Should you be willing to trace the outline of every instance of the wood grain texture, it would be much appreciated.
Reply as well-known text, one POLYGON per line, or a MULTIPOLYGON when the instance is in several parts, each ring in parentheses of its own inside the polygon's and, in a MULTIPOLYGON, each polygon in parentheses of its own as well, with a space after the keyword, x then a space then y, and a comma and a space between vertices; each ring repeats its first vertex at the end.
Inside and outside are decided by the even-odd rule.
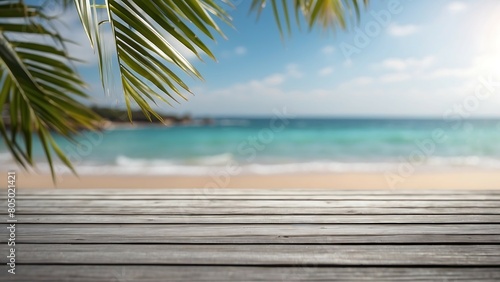
MULTIPOLYGON (((302 207, 298 205, 294 207, 233 207, 229 206, 223 207, 193 207, 189 206, 183 207, 149 207, 145 206, 125 207, 108 206, 103 207, 24 207, 21 203, 16 210, 16 214, 31 214, 35 215, 40 214, 52 215, 63 214, 78 214, 85 215, 102 214, 125 215, 135 215, 139 214, 148 215, 176 215, 187 214, 192 215, 197 214, 201 215, 205 214, 212 215, 391 215, 409 215, 438 214, 445 215, 449 214, 462 215, 500 215, 500 208, 494 207, 480 207, 480 203, 475 207, 450 208, 442 207, 424 208, 408 207, 402 208, 380 207, 376 208, 369 205, 362 207, 347 207, 343 208, 335 207, 325 207, 321 208, 313 207, 302 207)), ((0 210, 0 215, 6 216, 6 210, 0 210)))
MULTIPOLYGON (((399 266, 453 266, 462 265, 475 266, 484 265, 500 267, 500 245, 496 244, 486 245, 260 245, 199 245, 191 244, 187 245, 163 244, 99 244, 95 245, 83 244, 18 244, 17 253, 26 255, 17 257, 18 264, 122 264, 145 265, 151 264, 160 265, 251 265, 328 266, 354 266, 358 265, 399 266)), ((0 247, 0 253, 7 253, 7 245, 3 243, 0 247)), ((1 262, 5 263, 6 258, 2 258, 1 262)))
MULTIPOLYGON (((13 276, 0 271, 0 281, 284 281, 500 281, 500 190, 470 190, 402 191, 354 190, 208 189, 72 189, 18 190, 16 212, 16 243, 17 274, 13 276)), ((6 209, 0 211, 0 254, 7 254, 7 247, 6 209)), ((6 206, 5 193, 0 195, 0 203, 6 206)), ((5 264, 7 256, 1 255, 0 262, 5 264)))
MULTIPOLYGON (((69 195, 65 194, 31 194, 27 195, 23 194, 19 195, 19 200, 83 200, 87 199, 92 200, 167 200, 175 201, 180 200, 216 200, 220 201, 229 200, 262 200, 266 201, 271 200, 291 200, 314 201, 318 200, 323 201, 363 200, 368 201, 376 200, 395 201, 415 200, 442 201, 469 201, 500 200, 500 194, 460 194, 462 195, 448 194, 443 195, 437 194, 385 194, 373 195, 369 194, 339 195, 334 194, 328 195, 316 195, 312 194, 302 195, 240 195, 223 194, 201 193, 180 195, 158 194, 149 195, 137 194, 115 194, 86 195, 74 194, 69 195)), ((6 200, 6 195, 0 195, 0 199, 6 200)))
MULTIPOLYGON (((500 212, 500 201, 447 201, 418 201, 412 200, 396 201, 374 200, 370 201, 360 200, 351 200, 331 201, 317 200, 313 201, 301 200, 283 200, 279 201, 267 200, 180 200, 173 201, 169 200, 81 200, 46 200, 42 201, 34 200, 18 200, 17 204, 20 208, 37 207, 93 207, 100 208, 105 207, 128 208, 142 207, 159 208, 182 207, 201 207, 206 209, 231 207, 236 208, 293 208, 297 207, 306 208, 363 208, 367 207, 374 208, 475 208, 479 206, 485 208, 497 208, 500 212)), ((7 206, 7 201, 0 201, 0 206, 7 206)))
POLYGON ((309 188, 299 189, 234 189, 219 188, 215 189, 210 188, 186 189, 150 189, 143 187, 139 189, 59 189, 18 189, 16 193, 20 196, 25 195, 186 195, 190 196, 195 195, 287 195, 295 196, 300 195, 312 195, 316 196, 335 195, 444 195, 500 195, 500 189, 494 190, 435 190, 430 189, 414 190, 373 190, 347 190, 325 189, 313 189, 309 188))
MULTIPOLYGON (((40 225, 17 224, 17 239, 22 242, 39 243, 145 243, 170 244, 175 243, 194 244, 306 244, 373 243, 383 243, 387 244, 402 243, 412 244, 445 243, 500 243, 500 224, 354 224, 284 224, 280 225, 246 224, 204 224, 174 225, 122 224, 95 225, 89 224, 84 226, 75 224, 55 225, 46 224, 40 225)), ((7 224, 0 224, 0 242, 5 244, 8 237, 7 224)))
POLYGON ((19 273, 10 277, 0 275, 0 281, 25 282, 41 281, 46 282, 58 281, 63 282, 107 282, 111 281, 120 282, 134 282, 138 281, 147 282, 170 281, 218 281, 222 282, 231 281, 245 282, 252 281, 346 281, 354 282, 365 281, 465 281, 495 282, 500 280, 500 268, 448 267, 444 268, 434 267, 416 267, 412 268, 390 267, 318 267, 312 266, 294 267, 210 266, 170 266, 102 265, 98 266, 94 265, 59 265, 55 266, 41 265, 23 265, 19 273))
POLYGON ((446 223, 453 224, 462 223, 466 224, 475 223, 481 223, 500 224, 500 215, 486 215, 464 214, 459 216, 453 215, 437 215, 433 214, 421 215, 375 215, 371 214, 365 215, 257 215, 149 215, 140 214, 130 215, 108 215, 104 214, 92 215, 87 214, 83 215, 78 214, 68 215, 24 215, 22 214, 17 216, 19 222, 29 224, 62 224, 66 223, 77 224, 185 224, 358 224, 362 223, 401 224, 439 224, 446 223))

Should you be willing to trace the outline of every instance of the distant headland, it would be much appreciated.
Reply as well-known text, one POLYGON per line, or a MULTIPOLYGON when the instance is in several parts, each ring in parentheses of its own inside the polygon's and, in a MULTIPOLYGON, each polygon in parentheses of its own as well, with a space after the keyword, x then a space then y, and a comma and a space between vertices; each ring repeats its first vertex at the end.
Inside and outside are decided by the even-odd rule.
POLYGON ((132 122, 130 120, 128 113, 126 109, 108 108, 109 107, 92 106, 92 110, 103 118, 102 129, 118 126, 134 124, 132 125, 152 125, 150 124, 167 126, 182 125, 210 125, 214 123, 213 119, 209 118, 202 118, 194 119, 190 114, 178 115, 159 113, 162 119, 162 121, 152 116, 151 120, 140 110, 131 110, 132 122))

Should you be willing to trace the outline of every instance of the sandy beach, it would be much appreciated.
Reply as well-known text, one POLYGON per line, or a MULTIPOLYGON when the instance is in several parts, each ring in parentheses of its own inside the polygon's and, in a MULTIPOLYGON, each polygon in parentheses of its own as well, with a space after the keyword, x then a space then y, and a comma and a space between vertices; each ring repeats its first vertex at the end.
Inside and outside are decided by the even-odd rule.
POLYGON ((71 175, 60 176, 58 183, 54 186, 50 175, 42 175, 18 173, 17 182, 18 188, 62 188, 66 189, 77 188, 126 188, 130 189, 153 188, 267 188, 344 189, 500 189, 500 172, 490 171, 470 171, 468 172, 445 172, 419 173, 403 179, 391 185, 384 174, 378 173, 359 173, 272 175, 265 176, 259 175, 245 175, 225 177, 198 176, 194 177, 182 176, 132 176, 128 175, 100 176, 82 175, 78 177, 71 175))

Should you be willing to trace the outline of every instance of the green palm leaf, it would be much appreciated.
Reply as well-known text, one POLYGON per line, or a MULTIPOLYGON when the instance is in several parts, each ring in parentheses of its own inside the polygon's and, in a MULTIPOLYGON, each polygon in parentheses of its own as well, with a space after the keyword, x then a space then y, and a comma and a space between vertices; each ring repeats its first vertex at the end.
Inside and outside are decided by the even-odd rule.
POLYGON ((290 17, 294 15, 298 25, 301 26, 301 17, 305 20, 309 29, 311 29, 316 25, 325 30, 339 28, 346 29, 352 20, 358 20, 360 15, 360 9, 368 4, 368 0, 278 0, 252 0, 251 10, 260 15, 269 2, 271 6, 280 33, 284 34, 284 25, 289 34, 291 30, 290 17))
MULTIPOLYGON (((184 73, 196 78, 203 79, 197 70, 174 46, 171 41, 176 40, 200 59, 202 53, 213 59, 216 58, 205 43, 199 38, 201 34, 209 40, 215 40, 214 33, 224 35, 216 21, 230 23, 230 18, 223 8, 217 4, 221 1, 203 0, 177 1, 173 0, 156 1, 152 0, 109 0, 102 4, 96 4, 95 0, 75 0, 78 13, 91 44, 98 52, 103 85, 105 89, 109 89, 108 80, 109 70, 106 69, 111 61, 102 50, 104 45, 99 26, 109 24, 113 33, 124 96, 130 113, 131 102, 135 102, 147 116, 153 115, 159 118, 150 105, 158 100, 168 103, 178 102, 178 98, 185 99, 182 92, 190 92, 189 88, 177 73, 184 73), (106 10, 107 20, 98 21, 98 10, 106 10)), ((289 32, 291 30, 290 15, 295 14, 299 25, 301 16, 306 20, 309 28, 319 25, 323 28, 347 28, 350 19, 358 19, 361 7, 367 4, 368 0, 257 0, 251 2, 251 10, 260 14, 269 1, 279 29, 282 34, 284 25, 289 32)))
MULTIPOLYGON (((215 59, 214 55, 200 36, 202 34, 210 40, 215 40, 214 33, 222 34, 220 27, 216 22, 215 18, 229 23, 230 19, 224 9, 211 0, 186 1, 118 0, 108 0, 105 5, 99 5, 89 0, 75 0, 76 7, 91 43, 98 52, 100 59, 100 68, 103 75, 103 82, 109 81, 105 68, 109 64, 110 60, 103 51, 103 39, 100 32, 100 26, 109 25, 113 34, 124 97, 130 113, 130 106, 132 101, 141 108, 147 117, 154 116, 160 119, 150 105, 158 100, 168 103, 173 102, 178 102, 178 98, 185 99, 183 92, 190 92, 189 87, 179 76, 179 72, 201 79, 201 75, 195 67, 176 49, 168 38, 178 41, 200 59, 202 54, 206 54, 210 58, 215 59), (108 16, 108 20, 97 22, 98 9, 105 9, 108 16)), ((104 88, 109 87, 104 83, 104 88)))
POLYGON ((50 28, 50 18, 43 14, 42 7, 29 5, 16 1, 0 1, 0 14, 8 14, 10 17, 0 17, 0 80, 2 84, 2 90, 0 94, 0 108, 6 112, 0 121, 0 132, 5 143, 17 162, 24 167, 33 166, 32 142, 34 133, 39 136, 53 175, 52 154, 56 154, 65 164, 71 168, 71 164, 54 141, 53 134, 60 134, 67 137, 81 129, 95 129, 99 118, 83 104, 75 98, 79 96, 85 98, 84 88, 85 84, 77 74, 71 64, 72 59, 67 55, 64 46, 64 39, 60 37, 56 30, 50 28))

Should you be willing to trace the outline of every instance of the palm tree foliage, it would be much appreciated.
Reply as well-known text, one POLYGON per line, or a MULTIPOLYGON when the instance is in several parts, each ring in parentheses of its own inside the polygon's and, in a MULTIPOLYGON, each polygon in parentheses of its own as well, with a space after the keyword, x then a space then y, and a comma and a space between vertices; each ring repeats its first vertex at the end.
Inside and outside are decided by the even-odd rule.
POLYGON ((201 74, 194 67, 172 44, 168 39, 175 39, 201 59, 201 52, 215 60, 215 57, 207 46, 200 38, 201 34, 215 41, 214 32, 223 34, 214 17, 229 23, 230 19, 226 11, 213 0, 182 1, 172 0, 157 1, 149 0, 144 1, 134 0, 108 0, 105 5, 100 5, 90 0, 75 0, 77 9, 90 42, 100 55, 100 70, 107 82, 105 67, 109 65, 110 60, 103 51, 104 39, 101 31, 102 25, 109 25, 114 39, 124 97, 129 109, 131 99, 141 108, 146 116, 154 115, 159 118, 149 103, 155 103, 155 98, 164 102, 169 103, 166 97, 172 101, 177 102, 179 98, 185 99, 181 91, 189 92, 189 88, 175 72, 179 70, 193 77, 201 78, 201 74), (108 18, 99 22, 99 13, 103 8, 108 18))
MULTIPOLYGON (((74 4, 91 45, 98 55, 103 88, 109 90, 111 78, 110 64, 112 60, 117 60, 122 92, 129 111, 132 105, 137 105, 148 118, 161 118, 151 106, 160 101, 171 104, 185 98, 184 93, 190 93, 189 87, 181 77, 183 73, 201 80, 201 74, 181 53, 176 47, 179 43, 201 59, 203 55, 216 59, 205 41, 215 41, 217 36, 224 36, 220 24, 231 24, 231 19, 226 9, 233 5, 230 0, 74 0, 74 4), (115 53, 105 52, 105 46, 111 40, 115 53), (111 39, 102 31, 107 27, 111 32, 111 39)), ((33 165, 32 152, 33 133, 38 134, 48 160, 52 163, 51 152, 55 153, 67 166, 72 166, 54 141, 52 134, 55 132, 69 138, 81 128, 94 129, 99 118, 75 97, 86 98, 85 85, 72 66, 74 59, 67 54, 65 46, 67 42, 55 28, 54 19, 44 14, 43 5, 30 5, 21 0, 0 0, 0 80, 2 84, 0 95, 0 109, 6 109, 7 113, 0 122, 0 131, 7 146, 18 163, 25 167, 33 165), (43 36, 44 40, 32 39, 43 36), (22 40, 23 36, 32 40, 22 40), (9 130, 5 125, 9 120, 9 130)), ((317 25, 326 30, 346 27, 359 17, 360 10, 367 4, 367 0, 251 0, 251 11, 259 15, 270 5, 280 33, 291 32, 291 17, 300 25, 303 20, 310 30, 317 25)), ((61 0, 59 4, 66 8, 71 0, 61 0)))
POLYGON ((339 27, 345 30, 353 20, 359 20, 361 8, 368 4, 368 0, 284 0, 280 1, 276 0, 252 0, 251 6, 251 10, 260 15, 267 5, 271 6, 276 23, 281 34, 283 35, 285 28, 289 34, 291 30, 291 17, 294 17, 297 24, 301 27, 301 19, 304 19, 309 30, 310 30, 316 25, 325 30, 331 29, 334 30, 339 27))
POLYGON ((41 6, 30 5, 17 1, 0 0, 0 80, 2 87, 0 93, 0 109, 2 109, 2 118, 0 122, 0 132, 8 148, 15 159, 22 167, 33 166, 33 135, 37 134, 43 146, 46 157, 52 167, 52 156, 54 152, 67 166, 72 166, 52 137, 54 132, 68 137, 82 128, 91 129, 95 128, 98 117, 82 103, 78 101, 76 97, 87 98, 84 88, 85 84, 72 66, 73 59, 68 56, 64 45, 67 43, 51 25, 53 19, 45 15, 41 6))

